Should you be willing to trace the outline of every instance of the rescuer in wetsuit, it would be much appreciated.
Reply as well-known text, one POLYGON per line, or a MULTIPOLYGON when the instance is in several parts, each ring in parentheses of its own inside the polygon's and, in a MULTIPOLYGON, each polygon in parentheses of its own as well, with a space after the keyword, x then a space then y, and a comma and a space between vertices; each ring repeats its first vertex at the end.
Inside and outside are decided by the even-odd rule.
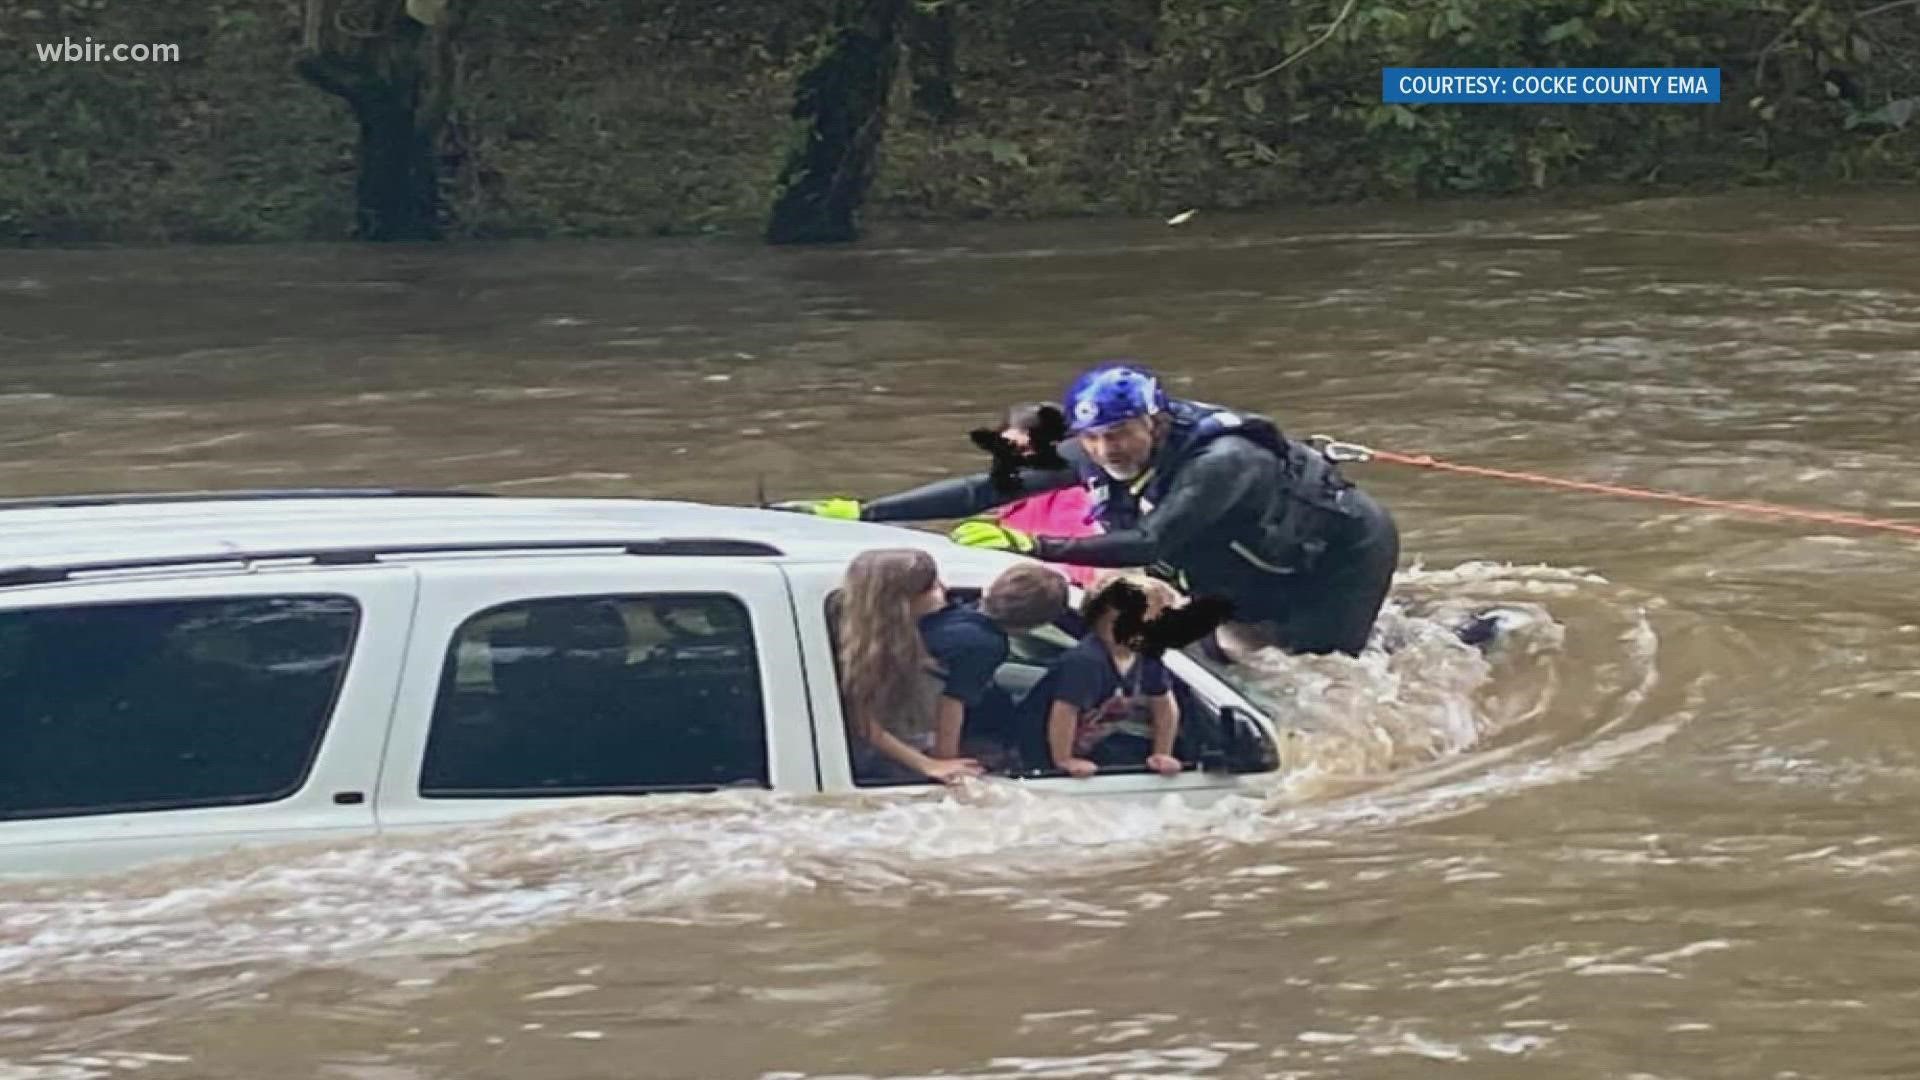
MULTIPOLYGON (((1071 439, 1058 448, 1068 469, 1022 469, 1013 488, 996 487, 988 473, 944 481, 862 504, 848 498, 784 503, 781 508, 841 518, 886 522, 963 518, 1029 495, 1085 483, 1104 534, 1071 538, 1028 534, 989 520, 968 520, 952 531, 953 540, 964 545, 1013 551, 1048 561, 1100 567, 1144 567, 1194 596, 1221 595, 1233 605, 1232 621, 1222 629, 1241 647, 1269 645, 1300 653, 1359 653, 1365 646, 1392 581, 1399 555, 1398 531, 1387 510, 1342 476, 1320 451, 1283 435, 1270 420, 1193 401, 1169 399, 1151 371, 1116 363, 1090 369, 1073 382, 1064 400, 1071 439)), ((1216 639, 1208 650, 1218 660, 1228 656, 1216 639)))

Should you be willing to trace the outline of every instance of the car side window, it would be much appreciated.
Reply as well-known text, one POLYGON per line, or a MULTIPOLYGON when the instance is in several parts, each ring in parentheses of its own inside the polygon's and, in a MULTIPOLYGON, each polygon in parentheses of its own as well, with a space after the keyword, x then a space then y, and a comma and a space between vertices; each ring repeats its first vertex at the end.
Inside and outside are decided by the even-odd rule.
POLYGON ((253 596, 0 610, 0 819, 47 818, 271 802, 294 794, 306 781, 341 688, 361 615, 357 603, 345 596, 253 596))
MULTIPOLYGON (((1009 634, 1009 657, 994 671, 993 686, 981 703, 968 710, 961 752, 980 761, 989 773, 1023 775, 1051 766, 1035 760, 1043 748, 1039 726, 1045 719, 1027 699, 1047 673, 1048 664, 1078 641, 1068 627, 1078 625, 1072 617, 1062 617, 1062 626, 1048 625, 1009 634)), ((848 743, 849 766, 855 783, 859 787, 937 784, 850 737, 848 743)), ((837 686, 843 673, 840 669, 841 619, 838 589, 826 596, 824 612, 834 658, 837 686)), ((979 589, 957 587, 947 590, 951 601, 973 604, 979 602, 979 589)), ((842 714, 849 705, 841 694, 842 714)))
POLYGON ((727 786, 770 786, 763 692, 748 610, 737 598, 719 593, 545 598, 499 606, 471 617, 457 630, 447 653, 422 769, 420 794, 430 798, 500 798, 703 790, 727 786))

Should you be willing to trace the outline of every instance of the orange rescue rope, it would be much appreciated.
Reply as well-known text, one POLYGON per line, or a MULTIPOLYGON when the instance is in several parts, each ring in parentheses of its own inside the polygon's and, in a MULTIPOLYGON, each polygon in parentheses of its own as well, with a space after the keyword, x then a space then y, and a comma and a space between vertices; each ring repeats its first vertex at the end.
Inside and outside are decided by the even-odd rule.
POLYGON ((1377 461, 1457 474, 1512 481, 1613 496, 1680 504, 1717 510, 1891 532, 1920 537, 1920 523, 1901 522, 1842 513, 1805 510, 1759 503, 1728 501, 1612 484, 1570 480, 1538 474, 1452 463, 1424 454, 1406 454, 1337 441, 1325 436, 1313 436, 1310 441, 1335 462, 1360 462, 1377 461))

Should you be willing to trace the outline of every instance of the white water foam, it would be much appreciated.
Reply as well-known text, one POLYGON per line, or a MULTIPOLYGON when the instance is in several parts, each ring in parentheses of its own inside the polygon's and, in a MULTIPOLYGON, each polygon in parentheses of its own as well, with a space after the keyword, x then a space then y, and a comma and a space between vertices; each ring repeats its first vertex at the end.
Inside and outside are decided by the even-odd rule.
POLYGON ((1359 657, 1262 658, 1255 664, 1263 695, 1282 704, 1304 732, 1288 752, 1294 768, 1266 789, 1198 808, 1173 797, 1141 802, 1039 795, 1013 782, 988 780, 913 797, 798 797, 753 791, 584 802, 565 811, 447 832, 314 847, 252 850, 85 883, 40 883, 0 888, 0 984, 256 965, 304 967, 380 954, 465 954, 567 921, 590 918, 750 921, 761 918, 767 898, 829 888, 879 905, 942 893, 999 894, 1024 907, 1086 876, 1159 859, 1184 845, 1263 844, 1309 833, 1409 820, 1484 802, 1503 792, 1585 775, 1670 734, 1677 721, 1636 727, 1633 715, 1656 680, 1657 640, 1641 612, 1612 605, 1604 581, 1577 572, 1474 564, 1442 572, 1411 571, 1381 627, 1394 648, 1359 657), (1610 623, 1618 647, 1603 659, 1626 681, 1562 702, 1564 628, 1548 610, 1558 604, 1610 623), (1460 644, 1450 629, 1462 612, 1496 603, 1517 614, 1490 654, 1460 644), (1556 730, 1531 732, 1549 717, 1556 730))

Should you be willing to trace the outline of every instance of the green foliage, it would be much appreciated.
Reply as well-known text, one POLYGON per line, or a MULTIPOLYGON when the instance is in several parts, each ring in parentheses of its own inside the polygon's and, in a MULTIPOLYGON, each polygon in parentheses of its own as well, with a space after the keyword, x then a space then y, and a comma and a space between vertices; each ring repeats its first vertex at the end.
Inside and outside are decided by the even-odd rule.
MULTIPOLYGON (((961 116, 941 126, 913 117, 901 80, 868 216, 962 218, 1258 207, 1306 200, 1518 193, 1583 186, 1711 186, 1792 181, 1912 180, 1920 163, 1920 22, 1911 8, 1862 17, 1882 0, 938 0, 954 10, 961 116), (1400 106, 1380 102, 1384 66, 1720 67, 1723 101, 1717 106, 1400 106)), ((17 0, 0 8, 0 242, 339 239, 351 217, 355 126, 345 107, 292 74, 302 6, 295 0, 17 0), (119 42, 179 42, 182 64, 44 64, 22 57, 65 34, 119 42)), ((792 127, 793 91, 831 0, 486 0, 465 32, 466 75, 448 150, 456 236, 567 236, 758 232, 792 127)))
MULTIPOLYGON (((1501 0, 1358 0, 1326 41, 1274 75, 1251 79, 1325 34, 1344 5, 1340 0, 1285 5, 1244 0, 1168 0, 1162 24, 1163 83, 1184 105, 1167 136, 1196 162, 1191 182, 1197 189, 1235 186, 1235 171, 1292 167, 1305 190, 1385 196, 1458 192, 1510 193, 1569 184, 1638 183, 1663 179, 1731 182, 1770 177, 1790 161, 1818 172, 1824 158, 1867 145, 1848 136, 1851 127, 1874 124, 1900 131, 1911 112, 1892 102, 1870 111, 1840 98, 1834 72, 1857 93, 1883 95, 1909 77, 1920 42, 1901 42, 1900 60, 1876 59, 1869 28, 1842 0, 1501 0), (1723 103, 1718 106, 1392 105, 1379 100, 1383 67, 1720 67, 1723 103)), ((1916 154, 1910 140, 1902 149, 1909 166, 1916 154)))
POLYGON ((292 76, 290 30, 299 27, 298 4, 289 0, 206 0, 200 3, 122 3, 117 0, 28 0, 0 6, 0 169, 0 242, 270 241, 342 236, 351 210, 351 143, 339 143, 332 104, 292 76), (178 63, 44 63, 34 57, 34 45, 89 38, 105 43, 180 45, 178 63))

